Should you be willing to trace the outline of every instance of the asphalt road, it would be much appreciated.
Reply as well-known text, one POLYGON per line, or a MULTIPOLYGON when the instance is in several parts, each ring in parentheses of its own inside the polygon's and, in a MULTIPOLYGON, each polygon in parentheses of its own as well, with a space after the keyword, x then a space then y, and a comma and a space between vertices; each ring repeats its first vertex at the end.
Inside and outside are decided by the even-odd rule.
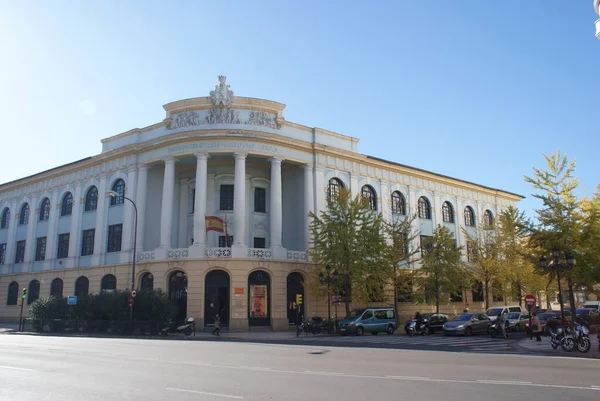
POLYGON ((181 341, 30 336, 24 335, 1 335, 0 340, 0 400, 15 401, 29 400, 86 401, 103 400, 293 400, 312 401, 393 399, 446 400, 451 401, 524 399, 531 400, 600 400, 599 360, 512 355, 493 355, 423 351, 264 344, 251 344, 239 342, 181 341))

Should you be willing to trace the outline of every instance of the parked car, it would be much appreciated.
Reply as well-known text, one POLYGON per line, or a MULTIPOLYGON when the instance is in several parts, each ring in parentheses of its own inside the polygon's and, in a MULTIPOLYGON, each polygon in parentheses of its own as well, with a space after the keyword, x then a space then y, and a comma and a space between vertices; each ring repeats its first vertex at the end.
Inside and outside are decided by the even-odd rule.
POLYGON ((585 309, 591 309, 600 310, 600 301, 585 301, 583 307, 585 309))
POLYGON ((485 313, 489 318, 491 321, 495 321, 501 314, 505 314, 506 315, 513 312, 523 312, 520 306, 506 306, 504 307, 493 307, 488 309, 485 313))
POLYGON ((489 332, 490 319, 485 313, 464 313, 457 316, 443 325, 443 331, 445 335, 457 334, 462 335, 469 335, 480 332, 489 332))
POLYGON ((600 325, 600 311, 595 309, 587 308, 576 309, 576 317, 578 321, 588 326, 593 325, 600 325))
MULTIPOLYGON (((549 329, 554 329, 559 326, 568 324, 568 322, 573 319, 570 310, 565 310, 565 316, 566 320, 562 321, 561 313, 562 312, 558 311, 551 310, 544 313, 536 315, 540 321, 541 330, 545 335, 549 335, 549 329)), ((529 322, 525 325, 527 333, 530 333, 529 322)))
POLYGON ((357 309, 350 312, 350 314, 340 321, 338 330, 342 335, 351 334, 355 334, 359 336, 366 332, 369 332, 375 335, 381 332, 385 332, 390 335, 393 334, 397 327, 395 313, 393 308, 367 308, 363 309, 357 309))
MULTIPOLYGON (((436 332, 440 332, 443 330, 443 326, 449 319, 448 315, 444 314, 428 313, 421 314, 423 321, 423 326, 425 329, 424 334, 431 334, 436 332)), ((405 322, 404 330, 408 333, 408 328, 413 320, 412 318, 405 322)))
POLYGON ((529 321, 529 314, 520 312, 512 312, 507 315, 508 326, 508 330, 514 331, 518 332, 525 328, 529 321))

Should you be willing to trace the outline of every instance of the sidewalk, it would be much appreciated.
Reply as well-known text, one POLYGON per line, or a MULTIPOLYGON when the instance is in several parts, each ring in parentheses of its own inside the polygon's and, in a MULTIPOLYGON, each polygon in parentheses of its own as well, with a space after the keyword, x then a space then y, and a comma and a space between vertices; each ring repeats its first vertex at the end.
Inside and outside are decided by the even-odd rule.
POLYGON ((542 337, 542 341, 539 342, 534 339, 530 340, 528 337, 519 341, 518 342, 518 346, 524 350, 534 353, 549 354, 559 356, 582 357, 600 358, 600 352, 598 349, 598 342, 597 334, 590 335, 591 344, 591 348, 589 352, 584 354, 577 351, 569 352, 571 353, 566 352, 559 346, 555 351, 550 344, 550 337, 542 337))

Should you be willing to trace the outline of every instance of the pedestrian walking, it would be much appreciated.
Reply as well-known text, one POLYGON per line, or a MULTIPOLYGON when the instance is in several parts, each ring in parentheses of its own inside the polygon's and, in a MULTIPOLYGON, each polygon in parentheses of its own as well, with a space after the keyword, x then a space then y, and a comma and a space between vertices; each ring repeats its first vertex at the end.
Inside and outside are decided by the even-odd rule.
POLYGON ((217 314, 216 313, 214 320, 214 329, 212 332, 213 335, 220 336, 220 316, 217 314))
POLYGON ((539 319, 536 315, 536 311, 532 313, 531 324, 531 330, 532 334, 536 337, 536 341, 541 341, 541 324, 539 319))

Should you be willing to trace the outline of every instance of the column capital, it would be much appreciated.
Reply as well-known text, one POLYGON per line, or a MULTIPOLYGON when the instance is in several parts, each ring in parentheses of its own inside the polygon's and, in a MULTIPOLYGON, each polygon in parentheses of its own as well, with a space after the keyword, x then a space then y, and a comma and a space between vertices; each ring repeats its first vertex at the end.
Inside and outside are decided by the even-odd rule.
POLYGON ((267 160, 272 164, 281 164, 283 160, 282 158, 276 157, 272 157, 267 160))
POLYGON ((234 156, 236 160, 245 160, 248 155, 248 153, 241 153, 235 152, 237 153, 233 153, 234 156))
POLYGON ((148 171, 150 167, 146 164, 141 163, 143 164, 137 164, 137 169, 140 171, 148 171))
POLYGON ((197 159, 202 160, 206 160, 211 157, 210 156, 208 153, 200 152, 196 153, 194 153, 194 155, 197 159))
POLYGON ((174 164, 176 161, 177 160, 173 157, 169 156, 165 157, 161 160, 166 164, 174 164))
POLYGON ((306 164, 302 164, 304 165, 302 166, 304 170, 311 171, 313 170, 313 165, 310 163, 304 163, 306 164))

